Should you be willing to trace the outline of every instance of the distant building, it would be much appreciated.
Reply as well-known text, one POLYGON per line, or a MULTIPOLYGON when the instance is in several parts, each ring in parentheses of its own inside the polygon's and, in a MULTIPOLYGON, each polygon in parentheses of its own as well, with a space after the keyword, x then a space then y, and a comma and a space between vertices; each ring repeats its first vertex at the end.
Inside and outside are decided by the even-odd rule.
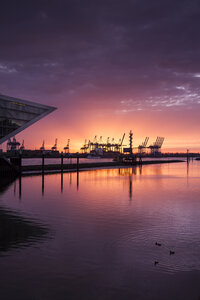
POLYGON ((36 122, 55 110, 57 108, 53 107, 44 105, 33 102, 28 101, 6 96, 0 94, 0 144, 1 144, 10 138, 14 136, 36 122))

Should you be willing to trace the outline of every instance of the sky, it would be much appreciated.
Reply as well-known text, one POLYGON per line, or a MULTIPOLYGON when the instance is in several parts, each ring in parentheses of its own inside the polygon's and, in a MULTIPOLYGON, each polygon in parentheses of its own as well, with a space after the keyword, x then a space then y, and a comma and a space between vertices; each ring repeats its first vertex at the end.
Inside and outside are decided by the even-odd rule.
POLYGON ((16 136, 19 141, 25 140, 25 147, 31 149, 39 148, 45 138, 46 148, 53 146, 56 137, 57 139, 60 151, 70 138, 71 142, 71 151, 78 151, 86 138, 92 140, 94 135, 113 138, 117 141, 126 133, 125 143, 128 144, 128 132, 132 129, 134 137, 134 146, 141 144, 147 135, 151 145, 159 135, 165 137, 163 148, 167 151, 184 151, 189 150, 199 152, 200 146, 200 124, 199 120, 200 106, 200 2, 196 0, 90 0, 39 0, 30 1, 8 0, 1 3, 0 18, 0 93, 57 107, 57 110, 16 136))

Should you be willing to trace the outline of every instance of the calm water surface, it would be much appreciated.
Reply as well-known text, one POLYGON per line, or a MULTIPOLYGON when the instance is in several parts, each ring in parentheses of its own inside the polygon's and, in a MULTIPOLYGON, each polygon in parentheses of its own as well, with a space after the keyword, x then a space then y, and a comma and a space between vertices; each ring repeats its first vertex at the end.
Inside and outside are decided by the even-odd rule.
POLYGON ((111 300, 109 299, 163 300, 199 300, 200 294, 200 162, 194 161, 187 167, 187 163, 176 163, 172 164, 143 166, 142 168, 94 170, 77 173, 70 173, 41 176, 25 177, 1 188, 0 193, 0 288, 2 300, 12 299, 21 300, 37 299, 41 300, 68 299, 111 300), (159 242, 163 246, 156 246, 154 242, 159 242), (175 251, 174 255, 169 254, 170 250, 175 251))

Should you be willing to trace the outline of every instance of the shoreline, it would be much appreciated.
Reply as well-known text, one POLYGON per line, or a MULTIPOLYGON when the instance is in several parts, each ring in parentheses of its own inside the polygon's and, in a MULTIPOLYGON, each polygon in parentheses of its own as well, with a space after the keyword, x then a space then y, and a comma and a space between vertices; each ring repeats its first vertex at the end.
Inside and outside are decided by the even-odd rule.
POLYGON ((82 163, 77 166, 77 164, 63 164, 63 166, 60 165, 62 164, 53 164, 45 165, 43 170, 41 165, 36 165, 22 166, 22 171, 21 176, 45 175, 51 174, 75 172, 93 170, 99 169, 116 168, 129 168, 139 166, 155 164, 171 163, 175 163, 186 162, 183 160, 152 160, 150 161, 136 162, 132 163, 128 162, 124 163, 118 162, 108 162, 86 163, 82 163))

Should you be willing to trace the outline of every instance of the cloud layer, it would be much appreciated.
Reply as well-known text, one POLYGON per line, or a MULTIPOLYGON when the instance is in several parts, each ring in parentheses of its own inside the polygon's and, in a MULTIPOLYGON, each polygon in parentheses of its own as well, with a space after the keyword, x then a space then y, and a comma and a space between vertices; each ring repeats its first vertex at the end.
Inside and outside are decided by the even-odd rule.
MULTIPOLYGON (((0 53, 0 92, 6 94, 39 101, 48 104, 57 105, 59 109, 56 115, 57 128, 62 128, 64 121, 68 126, 73 122, 87 122, 91 126, 88 116, 95 115, 106 123, 112 117, 118 116, 115 122, 121 121, 119 115, 126 115, 131 120, 136 113, 144 112, 153 125, 156 112, 164 112, 169 115, 179 111, 190 120, 194 117, 194 111, 199 111, 200 99, 200 40, 199 36, 200 14, 200 3, 196 0, 166 0, 162 1, 134 0, 103 0, 83 1, 79 0, 55 1, 6 1, 1 5, 0 18, 0 34, 1 38, 0 53)), ((172 125, 178 121, 173 118, 172 125)), ((158 114, 156 122, 160 121, 158 114)))

